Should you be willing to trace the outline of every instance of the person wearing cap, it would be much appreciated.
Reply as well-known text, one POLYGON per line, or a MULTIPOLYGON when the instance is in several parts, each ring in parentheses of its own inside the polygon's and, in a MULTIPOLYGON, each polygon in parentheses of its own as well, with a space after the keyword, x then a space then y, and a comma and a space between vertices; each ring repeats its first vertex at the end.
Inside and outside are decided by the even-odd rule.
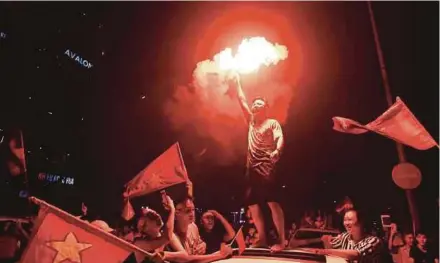
POLYGON ((235 237, 235 232, 233 228, 227 220, 218 212, 214 210, 209 210, 202 214, 201 221, 201 225, 202 227, 200 233, 201 238, 205 241, 206 245, 206 253, 208 254, 213 253, 219 250, 222 242, 228 243, 235 237))
POLYGON ((100 229, 108 233, 111 233, 115 230, 111 228, 105 221, 99 220, 94 220, 91 224, 100 229))

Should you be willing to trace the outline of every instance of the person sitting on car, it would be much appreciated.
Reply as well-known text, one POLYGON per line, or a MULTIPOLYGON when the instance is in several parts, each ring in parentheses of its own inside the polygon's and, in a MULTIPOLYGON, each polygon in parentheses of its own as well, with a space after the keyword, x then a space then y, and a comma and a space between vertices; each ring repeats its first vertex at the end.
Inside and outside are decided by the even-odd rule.
POLYGON ((347 231, 335 237, 327 236, 328 235, 322 237, 322 241, 327 249, 315 251, 320 254, 328 254, 343 257, 350 261, 356 261, 359 263, 382 262, 388 262, 390 257, 378 237, 372 236, 368 234, 365 228, 365 218, 363 217, 361 212, 352 208, 345 211, 344 218, 344 226, 347 231))
MULTIPOLYGON (((144 215, 139 219, 138 223, 138 227, 140 231, 140 236, 134 238, 134 245, 148 252, 152 253, 159 252, 163 252, 165 247, 170 241, 173 237, 174 230, 175 212, 174 202, 168 195, 164 194, 163 198, 165 209, 169 211, 168 218, 165 226, 160 215, 155 211, 149 208, 144 215)), ((139 263, 140 262, 145 259, 145 255, 139 253, 135 253, 136 259, 139 263)))
POLYGON ((214 210, 209 210, 202 214, 201 221, 201 225, 202 227, 200 233, 201 238, 206 242, 206 253, 212 253, 220 249, 221 243, 225 242, 227 243, 231 242, 235 235, 235 231, 228 221, 218 212, 214 210))
POLYGON ((314 218, 315 216, 313 211, 306 211, 303 216, 301 220, 300 227, 301 228, 315 228, 314 218))
POLYGON ((176 212, 175 231, 168 247, 168 251, 165 251, 164 256, 164 260, 179 263, 187 263, 185 262, 199 263, 212 262, 224 259, 232 254, 232 248, 224 243, 220 245, 220 250, 210 254, 206 254, 206 243, 201 239, 197 225, 194 223, 195 219, 195 205, 191 197, 186 197, 182 200, 176 202, 176 212))
POLYGON ((251 246, 255 245, 259 237, 257 232, 255 228, 252 227, 248 229, 248 232, 245 239, 245 243, 247 247, 251 247, 251 246))
POLYGON ((315 228, 320 229, 325 229, 326 227, 326 222, 324 218, 320 215, 319 214, 316 218, 314 223, 315 227, 315 228))

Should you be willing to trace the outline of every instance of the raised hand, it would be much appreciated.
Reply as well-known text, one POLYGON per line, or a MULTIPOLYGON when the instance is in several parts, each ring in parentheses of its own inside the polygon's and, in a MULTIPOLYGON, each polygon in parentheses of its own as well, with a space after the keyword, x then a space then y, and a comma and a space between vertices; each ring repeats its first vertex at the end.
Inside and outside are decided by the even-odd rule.
POLYGON ((201 242, 196 246, 195 250, 195 254, 198 255, 205 255, 206 253, 206 244, 205 242, 201 242))
POLYGON ((270 159, 272 163, 274 163, 278 161, 280 156, 280 154, 278 150, 273 151, 270 155, 270 159))
POLYGON ((87 207, 83 201, 81 205, 81 210, 83 214, 83 215, 87 215, 88 208, 87 207))
POLYGON ((232 79, 238 83, 240 80, 240 76, 238 72, 234 71, 232 73, 232 79))
POLYGON ((193 197, 193 184, 189 179, 186 183, 187 191, 188 191, 188 195, 191 197, 193 197))
POLYGON ((221 214, 215 210, 210 210, 206 211, 214 215, 214 217, 218 218, 221 217, 221 214))
POLYGON ((230 87, 238 87, 240 82, 240 77, 238 73, 233 71, 234 72, 230 72, 229 76, 227 78, 228 83, 230 87))
POLYGON ((330 235, 323 235, 321 238, 321 239, 324 244, 325 245, 329 245, 333 237, 330 235))
POLYGON ((390 234, 393 235, 397 233, 397 226, 394 222, 393 224, 392 222, 390 230, 390 234))
POLYGON ((165 191, 163 191, 161 192, 162 196, 162 202, 166 210, 175 211, 175 208, 174 203, 170 196, 167 195, 165 191))

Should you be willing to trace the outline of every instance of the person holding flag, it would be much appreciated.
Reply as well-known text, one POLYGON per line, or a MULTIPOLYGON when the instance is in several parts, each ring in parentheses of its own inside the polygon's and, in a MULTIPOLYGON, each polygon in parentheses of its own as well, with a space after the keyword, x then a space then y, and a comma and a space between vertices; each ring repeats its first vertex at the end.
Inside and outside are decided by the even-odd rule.
POLYGON ((35 197, 31 197, 28 199, 39 207, 39 212, 34 227, 33 234, 29 241, 29 243, 21 257, 20 263, 59 263, 66 262, 89 263, 103 262, 110 263, 121 263, 136 262, 136 254, 142 254, 145 258, 144 262, 157 263, 165 262, 161 253, 150 253, 122 240, 104 230, 97 224, 92 224, 86 221, 80 219, 46 202, 35 197))
MULTIPOLYGON (((165 209, 170 212, 169 213, 167 221, 165 227, 161 217, 157 212, 153 210, 148 208, 145 214, 139 220, 138 225, 141 229, 141 236, 134 239, 134 245, 148 252, 152 253, 159 252, 163 252, 165 247, 170 241, 173 237, 174 230, 175 216, 175 209, 173 200, 163 191, 161 192, 165 209), (164 227, 163 232, 160 230, 164 227)), ((139 252, 134 253, 138 262, 142 262, 146 257, 145 255, 139 252)))
POLYGON ((247 169, 246 176, 247 185, 246 194, 246 201, 253 216, 259 237, 256 247, 267 247, 267 242, 266 233, 262 211, 258 204, 267 203, 271 211, 273 220, 279 236, 279 242, 270 248, 273 251, 279 251, 285 249, 285 239, 284 212, 278 201, 277 194, 278 190, 275 183, 275 174, 276 166, 283 148, 284 142, 283 134, 281 126, 277 120, 268 118, 267 113, 268 105, 267 101, 263 98, 258 97, 253 100, 251 107, 247 104, 246 98, 242 90, 238 73, 236 73, 230 83, 230 90, 235 90, 241 108, 245 116, 246 121, 249 126, 248 135, 247 169))

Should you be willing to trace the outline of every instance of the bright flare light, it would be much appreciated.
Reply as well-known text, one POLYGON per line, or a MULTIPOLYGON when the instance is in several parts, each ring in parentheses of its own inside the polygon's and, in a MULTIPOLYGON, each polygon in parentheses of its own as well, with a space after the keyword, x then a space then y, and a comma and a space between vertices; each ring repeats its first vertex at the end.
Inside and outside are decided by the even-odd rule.
POLYGON ((284 60, 288 57, 288 52, 287 47, 277 44, 273 44, 269 42, 263 37, 252 37, 254 38, 244 39, 239 46, 236 54, 233 56, 231 48, 227 48, 214 56, 214 61, 221 71, 235 71, 242 74, 245 74, 257 71, 261 65, 276 65, 279 61, 284 60))

